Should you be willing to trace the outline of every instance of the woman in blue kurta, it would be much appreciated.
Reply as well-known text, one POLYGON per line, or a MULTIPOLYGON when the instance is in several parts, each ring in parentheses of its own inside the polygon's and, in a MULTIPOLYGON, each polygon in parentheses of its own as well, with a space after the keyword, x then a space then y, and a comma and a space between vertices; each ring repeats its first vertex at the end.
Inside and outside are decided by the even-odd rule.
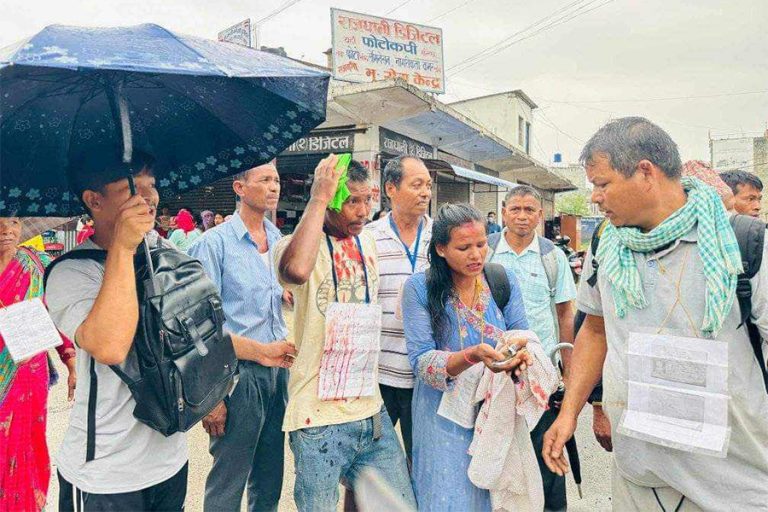
POLYGON ((474 486, 467 475, 470 457, 467 453, 474 432, 437 414, 444 392, 452 389, 461 373, 477 364, 483 364, 494 371, 513 371, 518 374, 532 361, 525 350, 500 367, 492 366, 493 362, 503 360, 505 356, 494 349, 495 342, 489 339, 488 331, 495 330, 528 329, 520 290, 514 274, 509 270, 507 274, 511 287, 511 297, 503 311, 496 305, 483 274, 483 268, 488 249, 484 220, 480 212, 470 205, 449 205, 442 206, 435 219, 429 253, 431 267, 428 273, 417 273, 405 283, 402 301, 405 334, 410 363, 417 378, 413 396, 413 484, 420 511, 491 511, 489 492, 474 486))

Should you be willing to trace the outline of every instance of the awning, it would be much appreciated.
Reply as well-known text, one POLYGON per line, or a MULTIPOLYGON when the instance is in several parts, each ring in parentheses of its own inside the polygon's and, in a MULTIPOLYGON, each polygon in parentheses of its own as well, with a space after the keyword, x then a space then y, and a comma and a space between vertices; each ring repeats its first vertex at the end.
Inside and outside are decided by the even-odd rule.
POLYGON ((458 176, 495 186, 510 189, 519 186, 510 182, 481 172, 475 171, 458 166, 451 165, 453 172, 458 176))
MULTIPOLYGON (((328 106, 329 113, 326 122, 320 128, 329 128, 351 123, 376 125, 425 143, 463 160, 479 164, 496 172, 503 177, 533 185, 545 190, 557 191, 576 190, 575 186, 543 165, 451 107, 399 79, 361 84, 332 85, 328 106)), ((500 179, 504 184, 484 182, 507 188, 513 183, 500 179)), ((464 169, 486 179, 492 179, 486 175, 464 169)))

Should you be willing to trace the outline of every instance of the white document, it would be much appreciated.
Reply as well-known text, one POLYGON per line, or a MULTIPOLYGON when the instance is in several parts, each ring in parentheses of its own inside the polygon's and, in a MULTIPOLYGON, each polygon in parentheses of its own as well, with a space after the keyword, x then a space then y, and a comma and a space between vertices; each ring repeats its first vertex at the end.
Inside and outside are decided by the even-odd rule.
POLYGON ((628 369, 627 392, 627 406, 617 430, 624 435, 670 448, 722 457, 726 456, 730 433, 728 418, 728 347, 727 342, 678 336, 641 333, 630 333, 627 358, 628 369))
POLYGON ((41 299, 35 298, 16 303, 4 308, 0 309, 0 333, 13 360, 17 363, 62 344, 63 341, 41 299))
POLYGON ((709 455, 723 459, 727 454, 727 449, 730 438, 731 428, 703 423, 692 429, 674 422, 668 421, 669 418, 627 410, 622 415, 618 431, 622 434, 651 443, 679 450, 709 455))
POLYGON ((653 384, 673 386, 677 388, 716 393, 727 394, 728 370, 728 362, 727 343, 721 341, 687 337, 631 332, 628 341, 628 380, 653 384))
POLYGON ((380 347, 382 309, 378 304, 330 303, 326 312, 325 341, 319 376, 318 397, 322 400, 337 400, 370 396, 374 396, 378 385, 377 378, 378 359, 380 347))
POLYGON ((475 395, 485 367, 483 364, 475 364, 460 374, 457 378, 452 390, 443 392, 437 413, 441 416, 467 429, 473 429, 479 408, 479 404, 476 402, 475 395))

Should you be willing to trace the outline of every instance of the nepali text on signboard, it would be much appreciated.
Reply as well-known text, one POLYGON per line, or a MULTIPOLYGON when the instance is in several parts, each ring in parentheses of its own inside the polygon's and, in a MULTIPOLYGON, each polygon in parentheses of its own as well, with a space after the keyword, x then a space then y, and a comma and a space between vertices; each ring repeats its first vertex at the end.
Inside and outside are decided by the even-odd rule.
POLYGON ((423 143, 410 138, 382 128, 380 128, 380 152, 389 154, 414 156, 425 159, 430 159, 434 157, 432 146, 423 143))
POLYGON ((236 24, 221 31, 218 35, 218 41, 233 43, 248 47, 252 47, 251 30, 251 23, 249 18, 241 22, 236 24))
POLYGON ((425 91, 441 93, 445 91, 445 79, 443 57, 443 42, 442 29, 340 10, 331 8, 332 29, 333 75, 335 79, 353 82, 369 82, 399 78, 425 91))
POLYGON ((340 134, 312 135, 298 139, 285 150, 282 154, 298 154, 351 152, 354 148, 354 133, 345 133, 340 134))

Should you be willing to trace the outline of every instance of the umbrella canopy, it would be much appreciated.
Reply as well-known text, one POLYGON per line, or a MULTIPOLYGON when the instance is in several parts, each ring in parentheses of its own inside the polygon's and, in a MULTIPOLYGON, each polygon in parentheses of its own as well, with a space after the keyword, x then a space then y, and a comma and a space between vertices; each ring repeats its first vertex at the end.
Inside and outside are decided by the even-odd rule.
POLYGON ((232 44, 175 34, 157 25, 147 24, 140 26, 97 29, 51 25, 29 39, 0 51, 0 216, 74 216, 84 211, 70 190, 66 169, 81 156, 102 152, 124 151, 128 157, 134 147, 156 157, 155 174, 162 197, 170 197, 268 161, 324 120, 329 74, 285 58, 232 44))

